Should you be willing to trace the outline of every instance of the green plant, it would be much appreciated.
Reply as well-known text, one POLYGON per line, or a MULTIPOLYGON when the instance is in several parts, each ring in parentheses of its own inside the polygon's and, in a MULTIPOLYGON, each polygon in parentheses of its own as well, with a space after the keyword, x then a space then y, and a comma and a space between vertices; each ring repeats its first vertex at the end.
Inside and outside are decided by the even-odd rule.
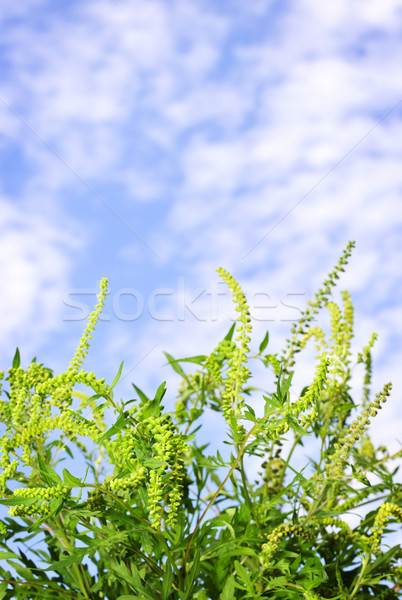
POLYGON ((112 393, 122 371, 122 364, 112 384, 81 368, 105 298, 107 281, 102 280, 99 300, 67 371, 55 377, 49 369, 33 361, 26 370, 21 367, 18 349, 0 402, 1 436, 0 480, 1 502, 10 513, 0 523, 1 536, 0 599, 88 599, 217 600, 271 598, 291 600, 401 598, 402 574, 400 545, 386 547, 390 521, 402 521, 402 487, 395 479, 402 450, 391 455, 385 447, 375 448, 369 436, 368 426, 390 394, 390 383, 370 399, 372 337, 356 358, 352 359, 353 309, 349 293, 342 292, 343 307, 328 299, 354 245, 349 243, 341 258, 292 330, 281 354, 267 354, 268 333, 254 356, 250 356, 251 320, 246 298, 236 280, 222 268, 218 271, 231 290, 239 319, 211 354, 176 360, 167 353, 168 362, 182 378, 174 411, 167 413, 162 404, 166 389, 163 383, 150 399, 134 384, 135 399, 117 401, 112 393), (207 445, 198 445, 197 434, 207 410, 219 412, 225 429, 226 454, 207 455, 207 445), (318 351, 315 377, 298 397, 292 387, 294 360, 313 338, 318 351), (247 365, 252 358, 275 372, 275 390, 263 393, 258 407, 259 391, 249 385, 253 374, 247 365), (351 372, 356 363, 364 366, 363 394, 359 401, 352 399, 351 372), (61 466, 63 460, 83 455, 88 468, 83 478, 61 466), (300 471, 294 469, 294 459, 309 439, 315 452, 300 471), (257 481, 250 481, 244 462, 246 456, 260 462, 262 470, 257 481), (330 310, 331 324, 329 334, 312 322, 323 308, 330 310), (114 424, 107 428, 104 411, 114 411, 114 424), (354 527, 347 523, 350 513, 362 515, 354 527), (188 363, 198 366, 194 375, 183 370, 188 363), (76 384, 86 384, 90 394, 77 390, 76 384))

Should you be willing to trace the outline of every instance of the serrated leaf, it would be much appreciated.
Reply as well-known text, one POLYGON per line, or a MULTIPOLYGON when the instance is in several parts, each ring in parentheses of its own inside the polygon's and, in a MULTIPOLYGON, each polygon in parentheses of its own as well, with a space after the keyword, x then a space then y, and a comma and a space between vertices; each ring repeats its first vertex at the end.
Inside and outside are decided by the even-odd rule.
POLYGON ((18 368, 20 365, 20 354, 19 349, 17 346, 13 359, 12 364, 12 368, 18 368))
POLYGON ((111 562, 110 565, 111 569, 123 579, 127 583, 137 591, 145 592, 145 588, 142 584, 139 572, 135 564, 131 562, 131 570, 123 563, 111 562))
POLYGON ((88 555, 91 551, 94 553, 96 549, 84 548, 79 549, 75 548, 73 554, 53 563, 49 567, 42 569, 45 571, 53 570, 57 572, 59 569, 63 569, 71 566, 78 563, 81 563, 84 557, 88 555))
POLYGON ((246 585, 247 591, 251 592, 249 593, 254 593, 254 587, 247 572, 246 568, 242 565, 241 565, 239 561, 236 560, 234 564, 237 573, 242 582, 246 585))

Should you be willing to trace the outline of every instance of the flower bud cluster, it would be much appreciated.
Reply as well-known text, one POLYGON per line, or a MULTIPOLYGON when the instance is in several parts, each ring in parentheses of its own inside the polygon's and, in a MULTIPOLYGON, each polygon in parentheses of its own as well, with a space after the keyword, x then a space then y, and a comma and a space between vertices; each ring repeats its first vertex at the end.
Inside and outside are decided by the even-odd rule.
POLYGON ((380 506, 380 507, 375 518, 370 539, 371 550, 374 554, 378 553, 382 536, 391 517, 394 516, 398 522, 402 522, 402 510, 397 504, 386 502, 380 506))
MULTIPOLYGON (((33 360, 26 370, 19 366, 11 368, 8 373, 9 391, 6 399, 0 401, 0 417, 6 428, 0 439, 0 468, 0 493, 7 493, 7 482, 15 477, 19 465, 35 467, 38 446, 45 446, 49 432, 59 429, 71 440, 85 450, 78 437, 88 437, 95 443, 105 428, 100 414, 96 412, 96 419, 90 421, 82 416, 82 405, 76 412, 69 408, 73 401, 72 397, 74 384, 81 383, 88 385, 98 394, 106 396, 109 391, 104 379, 100 379, 93 373, 88 373, 79 368, 86 354, 90 339, 104 302, 106 294, 107 281, 103 278, 97 305, 92 313, 77 350, 66 372, 53 377, 51 371, 33 360)), ((46 492, 40 487, 35 494, 55 493, 54 491, 46 492)), ((23 508, 18 507, 16 511, 22 514, 23 508)))
POLYGON ((8 512, 12 516, 32 516, 38 514, 44 516, 50 513, 49 503, 52 499, 65 497, 68 493, 70 488, 62 484, 60 484, 48 488, 42 487, 35 487, 19 488, 14 490, 13 496, 19 498, 29 498, 36 499, 39 501, 32 504, 26 505, 18 505, 10 508, 8 512))
POLYGON ((300 424, 302 427, 306 427, 315 421, 318 413, 315 405, 318 401, 320 394, 327 382, 328 376, 329 358, 324 354, 323 354, 317 367, 316 374, 306 393, 298 400, 292 403, 288 412, 291 416, 296 417, 300 415, 300 424), (310 409, 309 414, 300 414, 305 412, 310 409))
POLYGON ((7 527, 5 523, 1 521, 0 522, 0 539, 7 534, 7 527))
POLYGON ((357 532, 351 529, 349 525, 340 519, 331 517, 325 517, 327 518, 315 519, 313 527, 318 527, 322 526, 327 527, 332 526, 341 530, 337 533, 326 533, 329 535, 335 540, 339 539, 339 536, 346 537, 352 541, 359 544, 363 546, 366 540, 365 536, 363 536, 357 532))
POLYGON ((147 469, 141 465, 137 465, 136 468, 137 470, 130 475, 126 477, 116 477, 111 479, 108 485, 112 491, 130 491, 140 486, 145 482, 147 475, 147 469))
MULTIPOLYGON (((95 511, 103 507, 104 505, 104 498, 102 492, 98 489, 93 489, 88 492, 87 500, 87 504, 90 509, 95 511)), ((106 479, 105 479, 104 483, 104 487, 108 487, 106 479)))
POLYGON ((19 488, 15 489, 13 493, 14 497, 32 498, 36 498, 44 500, 47 500, 64 496, 68 492, 70 488, 62 484, 59 484, 54 486, 46 488, 47 487, 35 487, 19 488))
POLYGON ((330 355, 332 359, 332 366, 329 372, 341 381, 345 379, 348 363, 350 362, 350 353, 351 340, 353 336, 353 306, 348 292, 343 290, 342 294, 344 303, 344 314, 335 302, 327 302, 327 308, 329 309, 331 320, 331 335, 330 340, 332 343, 330 355))
POLYGON ((211 354, 207 359, 205 364, 207 369, 211 374, 213 379, 219 387, 223 382, 222 370, 224 362, 232 359, 235 353, 236 349, 236 343, 231 340, 223 340, 219 342, 217 347, 211 354))
POLYGON ((177 422, 181 424, 186 423, 191 423, 199 417, 202 412, 206 398, 205 389, 208 393, 208 397, 215 397, 215 383, 209 377, 208 373, 204 373, 197 371, 193 374, 187 374, 185 379, 182 380, 179 386, 177 399, 175 409, 175 414, 177 422), (191 401, 191 408, 188 407, 191 401))
POLYGON ((377 334, 373 333, 367 345, 363 347, 362 353, 358 353, 358 363, 363 363, 365 368, 365 374, 363 384, 363 403, 365 404, 369 401, 370 387, 372 375, 372 360, 371 351, 375 342, 377 338, 377 334))
MULTIPOLYGON (((343 502, 342 503, 340 499, 337 503, 337 508, 340 512, 345 513, 350 510, 354 508, 357 502, 361 502, 365 499, 372 494, 372 488, 369 486, 365 486, 358 490, 358 501, 355 495, 349 495, 348 499, 343 502)), ((343 499, 346 496, 342 496, 343 499)))
POLYGON ((248 344, 250 341, 251 325, 251 321, 249 309, 244 293, 235 279, 224 269, 220 267, 218 272, 229 288, 232 294, 233 300, 236 306, 235 309, 239 314, 237 321, 238 323, 236 330, 238 334, 234 340, 240 344, 234 349, 233 356, 228 360, 229 369, 226 375, 225 384, 225 389, 223 393, 223 410, 224 416, 228 419, 231 414, 239 415, 244 402, 244 398, 241 394, 243 385, 250 375, 250 371, 246 366, 249 349, 248 344))
POLYGON ((180 384, 178 392, 178 399, 176 403, 175 412, 178 423, 185 423, 189 424, 195 421, 202 413, 207 402, 214 408, 220 408, 223 404, 222 399, 225 389, 224 376, 223 372, 228 362, 233 356, 236 346, 234 341, 224 339, 219 343, 217 347, 205 361, 205 372, 199 371, 193 374, 187 374, 180 384), (190 400, 192 405, 189 410, 188 407, 190 400))
POLYGON ((18 460, 10 460, 8 453, 3 453, 3 440, 1 440, 1 446, 2 453, 0 463, 0 465, 3 469, 3 471, 0 475, 0 493, 4 494, 6 490, 6 485, 8 480, 13 478, 17 470, 18 464, 18 460))
POLYGON ((321 327, 317 326, 315 327, 310 327, 304 335, 300 338, 300 349, 304 348, 307 344, 307 342, 313 337, 316 341, 315 348, 320 351, 323 349, 327 349, 328 345, 326 341, 325 334, 321 327))
POLYGON ((19 517, 34 517, 38 515, 43 516, 50 514, 51 510, 48 501, 39 502, 39 501, 29 505, 19 505, 11 507, 8 512, 10 516, 19 517))
POLYGON ((177 519, 179 506, 181 505, 181 493, 184 479, 183 456, 189 449, 182 436, 176 429, 168 415, 161 415, 157 417, 148 417, 142 421, 142 426, 153 441, 152 449, 155 458, 165 464, 155 469, 151 470, 148 488, 148 507, 151 520, 154 528, 159 529, 161 522, 161 506, 162 498, 165 498, 164 502, 167 512, 165 523, 168 526, 174 525, 177 519))
POLYGON ((281 367, 281 361, 278 359, 276 354, 266 354, 263 359, 266 366, 271 365, 272 368, 276 376, 280 375, 281 367))
POLYGON ((152 406, 152 401, 141 404, 140 408, 135 407, 130 410, 130 426, 124 428, 117 433, 115 440, 105 443, 106 450, 113 460, 115 466, 113 475, 105 480, 106 485, 114 492, 129 492, 143 485, 147 488, 148 496, 148 509, 150 518, 155 529, 159 529, 163 518, 166 527, 172 525, 176 522, 181 500, 184 475, 183 456, 189 449, 182 435, 172 421, 170 416, 161 412, 161 407, 155 407, 155 414, 149 414, 149 410, 152 406), (145 455, 155 462, 157 466, 146 467, 141 463, 145 455), (119 477, 119 473, 126 470, 132 471, 127 477, 119 477))
POLYGON ((271 561, 281 542, 285 537, 292 536, 301 537, 309 541, 315 540, 316 533, 300 524, 287 523, 283 523, 275 528, 267 537, 267 542, 262 545, 262 553, 261 557, 262 561, 262 565, 264 569, 268 568, 271 561))

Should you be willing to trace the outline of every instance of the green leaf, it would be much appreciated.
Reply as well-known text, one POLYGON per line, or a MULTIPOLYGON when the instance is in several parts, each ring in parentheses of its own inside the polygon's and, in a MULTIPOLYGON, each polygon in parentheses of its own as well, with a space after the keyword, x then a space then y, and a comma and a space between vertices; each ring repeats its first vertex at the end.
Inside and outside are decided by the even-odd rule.
POLYGON ((205 362, 205 361, 208 357, 205 355, 198 355, 188 358, 176 359, 177 362, 187 362, 197 364, 202 366, 205 362))
POLYGON ((283 403, 287 398, 287 397, 291 383, 294 373, 292 371, 282 384, 280 388, 280 392, 283 400, 283 403))
POLYGON ((20 556, 11 551, 9 552, 0 552, 0 560, 9 558, 13 558, 20 559, 20 556))
POLYGON ((141 592, 142 596, 129 596, 131 595, 123 596, 118 597, 121 598, 136 598, 145 596, 149 597, 143 585, 142 584, 140 574, 136 566, 132 561, 130 565, 131 571, 123 562, 117 563, 117 561, 110 561, 109 564, 111 569, 122 579, 130 586, 136 591, 141 592))
POLYGON ((191 567, 188 572, 185 579, 185 593, 184 600, 187 600, 192 597, 193 586, 195 578, 199 575, 200 553, 200 549, 195 547, 195 554, 192 562, 191 567))
POLYGON ((0 504, 2 504, 8 506, 30 505, 33 504, 39 500, 36 498, 29 498, 21 497, 15 496, 17 497, 13 497, 0 500, 0 504))
POLYGON ((111 427, 102 435, 100 437, 97 441, 98 445, 102 442, 111 438, 115 434, 121 430, 129 422, 130 418, 126 413, 122 413, 117 420, 115 424, 111 427))
POLYGON ((51 512, 39 518, 29 526, 27 531, 32 532, 38 528, 44 523, 49 520, 50 517, 55 516, 60 513, 64 503, 64 499, 63 497, 52 499, 49 503, 50 511, 51 512))
POLYGON ((158 405, 159 405, 164 396, 166 392, 166 382, 162 382, 158 388, 154 398, 154 403, 158 405))
POLYGON ((300 426, 298 424, 293 418, 288 415, 286 417, 286 421, 291 429, 302 435, 310 435, 309 433, 300 426))
POLYGON ((141 463, 143 464, 143 466, 153 469, 164 466, 167 464, 166 461, 164 461, 154 458, 150 458, 141 463))
POLYGON ((264 416, 268 413, 270 408, 280 408, 281 404, 278 400, 276 394, 272 394, 270 397, 263 395, 264 401, 265 399, 264 416))
POLYGON ((138 394, 143 403, 145 403, 149 401, 149 399, 140 388, 138 388, 134 383, 132 384, 134 388, 138 394))
POLYGON ((42 476, 45 482, 51 487, 53 483, 62 484, 63 482, 60 476, 56 473, 57 472, 44 462, 42 457, 38 452, 37 456, 39 469, 42 476))
POLYGON ((179 364, 179 361, 174 359, 173 356, 166 352, 164 352, 165 355, 168 360, 168 364, 171 365, 175 372, 177 373, 187 381, 188 381, 188 376, 179 364))
MULTIPOLYGON (((93 410, 93 414, 95 414, 106 407, 108 407, 108 404, 109 403, 105 402, 101 404, 96 406, 93 410)), ((92 397, 90 398, 93 399, 101 397, 100 395, 97 395, 92 397)))
POLYGON ((268 344, 269 338, 269 332, 267 331, 264 338, 261 343, 259 347, 259 354, 260 354, 264 351, 268 344))
POLYGON ((250 580, 250 578, 245 567, 239 563, 236 559, 234 564, 236 571, 238 575, 241 580, 246 586, 247 591, 251 593, 254 593, 254 586, 250 580))
POLYGON ((12 368, 18 368, 20 365, 20 354, 19 349, 17 346, 15 353, 12 363, 12 368))
POLYGON ((0 586, 0 600, 3 600, 5 597, 7 593, 7 589, 8 585, 7 583, 1 583, 0 586))
POLYGON ((234 597, 234 576, 230 575, 228 579, 227 578, 223 588, 220 596, 220 600, 232 600, 234 597))
POLYGON ((117 373, 110 386, 110 390, 111 390, 115 387, 119 380, 120 379, 124 363, 124 361, 122 361, 119 368, 117 373))
POLYGON ((46 571, 53 570, 57 572, 61 569, 72 566, 72 565, 81 563, 84 557, 88 555, 91 551, 91 549, 94 554, 95 550, 88 548, 75 548, 73 554, 53 563, 48 567, 42 570, 46 571))
POLYGON ((253 408, 247 404, 245 404, 245 408, 248 410, 245 410, 241 418, 255 423, 257 419, 253 408))
POLYGON ((81 479, 78 478, 74 476, 65 468, 63 470, 64 483, 68 485, 77 486, 81 486, 83 485, 81 479))
POLYGON ((162 600, 168 600, 168 599, 171 594, 172 585, 173 581, 173 570, 170 562, 168 561, 167 560, 165 567, 165 571, 163 576, 162 585, 162 600))
POLYGON ((231 341, 232 339, 236 324, 236 322, 234 322, 226 335, 224 339, 226 341, 231 341))

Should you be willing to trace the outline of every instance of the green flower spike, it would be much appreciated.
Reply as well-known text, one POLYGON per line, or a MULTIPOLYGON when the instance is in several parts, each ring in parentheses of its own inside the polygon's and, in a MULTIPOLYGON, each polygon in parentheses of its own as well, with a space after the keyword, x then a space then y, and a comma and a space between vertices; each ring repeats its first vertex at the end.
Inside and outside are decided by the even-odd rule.
POLYGON ((380 506, 380 507, 375 518, 374 524, 372 528, 372 534, 370 538, 371 549, 374 554, 378 553, 382 536, 390 518, 393 516, 398 522, 402 522, 402 509, 394 503, 386 502, 380 506))
POLYGON ((98 295, 98 301, 89 317, 87 325, 80 340, 78 347, 69 365, 69 370, 77 372, 82 364, 89 348, 89 343, 104 305, 107 292, 107 287, 108 281, 106 278, 102 278, 100 285, 100 292, 98 295))
POLYGON ((283 351, 283 359, 286 371, 289 371, 295 363, 294 355, 303 349, 303 338, 311 326, 311 323, 321 308, 326 305, 332 289, 336 284, 336 280, 339 279, 339 274, 344 271, 344 267, 347 263, 356 242, 350 241, 347 245, 337 264, 333 270, 324 281, 323 286, 325 287, 319 289, 315 296, 314 301, 309 302, 309 308, 302 312, 301 318, 292 327, 292 337, 286 341, 286 345, 283 351))
POLYGON ((249 308, 244 294, 236 280, 224 269, 221 266, 217 271, 228 286, 232 294, 233 300, 236 306, 236 310, 239 314, 237 321, 238 323, 237 329, 238 335, 235 341, 240 343, 235 347, 232 358, 229 359, 229 369, 226 375, 225 386, 225 390, 223 393, 223 412, 226 418, 231 414, 236 415, 240 414, 244 399, 241 394, 243 385, 250 375, 250 371, 246 366, 249 349, 248 345, 250 338, 251 329, 249 308))

